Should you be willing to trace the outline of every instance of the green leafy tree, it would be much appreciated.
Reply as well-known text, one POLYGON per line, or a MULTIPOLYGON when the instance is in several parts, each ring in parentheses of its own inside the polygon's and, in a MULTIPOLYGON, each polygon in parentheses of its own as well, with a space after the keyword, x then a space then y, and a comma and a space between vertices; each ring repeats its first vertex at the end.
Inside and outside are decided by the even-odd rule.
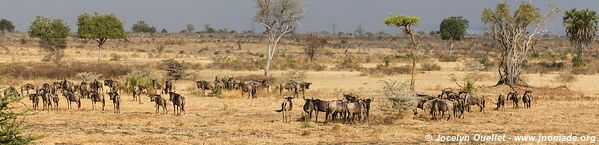
POLYGON ((299 0, 255 0, 257 11, 255 18, 255 22, 259 24, 264 27, 264 34, 266 34, 268 43, 266 55, 267 59, 266 63, 264 67, 264 74, 267 78, 270 75, 269 72, 272 60, 276 52, 276 48, 278 43, 285 34, 292 33, 299 22, 303 19, 304 15, 304 9, 299 0))
POLYGON ((84 13, 78 17, 78 37, 85 39, 91 39, 95 40, 98 44, 98 62, 100 61, 101 53, 102 46, 105 44, 108 39, 125 39, 127 36, 123 26, 123 22, 117 18, 117 16, 113 14, 108 14, 104 15, 97 13, 92 14, 84 13))
POLYGON ((30 115, 31 113, 27 111, 19 111, 17 104, 20 104, 20 100, 24 97, 14 96, 0 96, 0 144, 11 145, 20 145, 31 144, 35 140, 39 138, 39 137, 31 135, 23 135, 22 130, 21 123, 16 120, 24 116, 30 115))
POLYGON ((52 61, 56 63, 60 61, 64 54, 64 50, 67 46, 67 42, 66 38, 68 37, 70 30, 68 26, 63 20, 59 19, 54 19, 38 16, 30 26, 28 34, 32 37, 41 39, 39 41, 40 45, 47 53, 43 60, 46 61, 52 61))
POLYGON ((418 43, 416 40, 415 35, 416 35, 413 29, 412 30, 412 26, 418 25, 420 22, 420 18, 416 16, 406 16, 397 14, 393 14, 382 20, 385 25, 393 26, 397 27, 401 29, 402 27, 404 33, 409 35, 411 39, 413 45, 413 49, 410 51, 412 60, 411 77, 410 88, 413 92, 414 90, 416 70, 416 57, 417 57, 415 52, 418 48, 419 41, 418 43))
POLYGON ((165 29, 163 29, 162 28, 161 33, 167 33, 169 32, 165 29))
POLYGON ((497 85, 506 84, 511 87, 518 86, 524 86, 528 85, 519 77, 522 71, 523 62, 525 62, 529 52, 532 48, 533 42, 538 39, 540 33, 544 31, 542 26, 543 22, 559 10, 552 8, 550 12, 545 15, 542 15, 539 9, 535 7, 530 3, 521 3, 517 6, 516 10, 512 12, 508 3, 504 2, 502 3, 498 3, 495 9, 487 8, 484 9, 482 15, 482 21, 487 27, 487 34, 499 44, 502 53, 502 57, 498 71, 500 75, 500 78, 497 85), (529 30, 529 28, 534 28, 534 30, 529 30))
POLYGON ((569 40, 574 47, 576 51, 576 56, 573 62, 582 62, 580 63, 575 63, 574 67, 579 67, 584 65, 584 59, 585 51, 590 48, 590 47, 597 36, 598 24, 599 18, 596 12, 592 10, 586 9, 582 10, 578 10, 575 8, 565 12, 563 19, 563 23, 565 28, 566 35, 568 36, 569 40))
POLYGON ((450 40, 449 55, 451 55, 454 44, 455 41, 459 41, 463 39, 466 32, 466 30, 469 26, 469 21, 464 18, 460 16, 454 16, 444 19, 440 24, 440 28, 439 32, 442 40, 450 40))
POLYGON ((15 27, 11 21, 5 19, 1 19, 0 22, 0 30, 2 34, 3 34, 7 32, 14 32, 15 28, 15 27))
POLYGON ((138 33, 154 33, 156 32, 156 28, 152 26, 151 26, 144 21, 140 20, 141 21, 138 21, 134 24, 133 25, 131 29, 133 32, 138 33))
POLYGON ((216 33, 216 30, 208 24, 205 24, 204 27, 204 32, 207 33, 216 33))

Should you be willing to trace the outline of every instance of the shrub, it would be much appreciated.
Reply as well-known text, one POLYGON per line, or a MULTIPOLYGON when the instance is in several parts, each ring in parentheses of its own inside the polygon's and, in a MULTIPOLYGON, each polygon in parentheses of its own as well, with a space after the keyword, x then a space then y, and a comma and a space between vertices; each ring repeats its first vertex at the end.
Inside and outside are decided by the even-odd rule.
POLYGON ((450 55, 442 53, 438 54, 438 60, 441 62, 456 62, 458 58, 458 56, 454 55, 450 55))
POLYGON ((20 101, 25 97, 21 97, 1 96, 0 94, 0 119, 0 135, 0 144, 12 144, 16 145, 25 144, 29 144, 33 141, 40 138, 32 135, 23 135, 22 130, 21 123, 17 122, 20 118, 26 116, 31 114, 26 111, 18 111, 23 109, 18 109, 15 105, 20 104, 20 101))
POLYGON ((282 76, 281 80, 282 82, 286 82, 290 80, 299 81, 304 81, 307 77, 307 76, 306 72, 300 71, 289 71, 285 73, 282 76))
POLYGON ((114 64, 108 63, 102 64, 82 62, 69 62, 60 64, 38 63, 30 62, 25 63, 12 63, 4 65, 0 65, 0 74, 6 74, 10 76, 19 78, 28 79, 37 79, 41 78, 48 79, 66 79, 75 77, 78 73, 85 72, 97 74, 107 78, 112 78, 127 74, 127 73, 131 72, 133 67, 129 65, 118 64, 114 64))
POLYGON ((584 60, 585 59, 583 59, 579 57, 573 57, 572 60, 572 66, 575 68, 582 67, 586 66, 586 64, 584 60))
POLYGON ((114 54, 116 53, 112 53, 111 52, 109 61, 121 61, 123 57, 122 55, 114 54))
POLYGON ((441 68, 438 64, 434 63, 423 63, 425 64, 421 64, 421 70, 426 71, 437 71, 441 70, 441 68))
POLYGON ((417 103, 417 98, 414 92, 410 91, 408 85, 407 80, 402 82, 390 80, 386 80, 382 82, 383 87, 380 91, 380 95, 384 98, 374 99, 380 101, 378 106, 381 110, 386 111, 395 111, 400 113, 404 113, 416 107, 417 103))
POLYGON ((125 86, 127 88, 123 88, 128 92, 129 92, 133 91, 131 89, 135 86, 142 86, 148 88, 150 88, 152 85, 152 80, 156 80, 156 77, 147 70, 143 70, 145 71, 137 71, 129 73, 125 76, 124 80, 125 86))
POLYGON ((173 59, 169 59, 167 60, 162 60, 161 62, 161 66, 162 70, 166 71, 166 78, 169 80, 178 80, 182 78, 183 76, 187 75, 186 72, 187 68, 184 64, 177 61, 173 59))

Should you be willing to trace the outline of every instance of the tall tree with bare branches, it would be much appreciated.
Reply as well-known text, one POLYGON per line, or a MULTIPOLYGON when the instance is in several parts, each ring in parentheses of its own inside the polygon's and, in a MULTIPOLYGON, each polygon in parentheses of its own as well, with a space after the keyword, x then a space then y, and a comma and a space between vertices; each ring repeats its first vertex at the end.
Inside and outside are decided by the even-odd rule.
POLYGON ((543 25, 545 20, 550 18, 555 12, 560 11, 556 8, 551 8, 551 11, 545 15, 542 15, 539 9, 535 7, 529 2, 519 4, 513 13, 510 9, 508 2, 498 3, 495 9, 485 8, 482 14, 482 22, 489 28, 487 33, 500 45, 502 56, 498 70, 500 75, 500 78, 497 85, 505 84, 511 87, 516 86, 525 86, 527 85, 520 77, 522 65, 532 47, 534 41, 538 38, 540 33, 544 32, 543 25), (531 32, 529 28, 535 28, 531 32))
POLYGON ((270 76, 269 71, 272 60, 275 54, 277 45, 283 36, 291 32, 295 29, 297 24, 303 19, 304 15, 304 9, 299 0, 256 0, 255 3, 257 8, 257 12, 255 18, 255 22, 263 26, 264 27, 264 31, 267 36, 268 45, 266 55, 267 59, 266 63, 264 67, 264 76, 270 76))
POLYGON ((583 63, 573 63, 575 67, 583 66, 584 62, 584 58, 585 52, 591 45, 595 39, 597 35, 599 17, 597 15, 595 11, 587 9, 581 10, 574 9, 565 12, 563 19, 563 22, 565 29, 566 34, 569 38, 569 40, 575 49, 576 51, 576 56, 573 61, 581 62, 583 63))
POLYGON ((413 29, 412 30, 412 26, 418 25, 420 22, 420 18, 416 16, 406 16, 397 14, 393 14, 384 19, 383 22, 384 24, 392 26, 395 26, 399 28, 403 27, 403 31, 404 33, 409 35, 411 39, 413 46, 413 50, 412 48, 410 52, 412 60, 410 90, 414 91, 415 90, 415 86, 416 64, 416 56, 417 58, 415 51, 417 51, 419 42, 416 41, 416 35, 413 29))

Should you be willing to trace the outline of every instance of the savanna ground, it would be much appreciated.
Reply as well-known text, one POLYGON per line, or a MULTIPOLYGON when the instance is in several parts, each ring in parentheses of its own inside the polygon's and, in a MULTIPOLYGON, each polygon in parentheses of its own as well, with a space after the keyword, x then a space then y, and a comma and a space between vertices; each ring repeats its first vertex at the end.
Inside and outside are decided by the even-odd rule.
MULTIPOLYGON (((265 46, 259 37, 242 37, 242 48, 238 49, 235 37, 204 36, 198 35, 188 36, 172 35, 151 37, 130 36, 129 41, 111 41, 102 53, 103 64, 117 64, 131 66, 132 70, 149 69, 159 77, 165 73, 155 66, 161 60, 172 58, 190 65, 187 76, 176 82, 175 89, 187 98, 186 115, 175 116, 170 101, 167 115, 156 114, 153 102, 143 96, 141 102, 133 101, 130 93, 123 94, 122 114, 112 114, 112 103, 107 99, 106 111, 92 111, 90 99, 83 99, 81 110, 67 110, 65 98, 61 96, 59 111, 38 111, 33 115, 22 118, 26 133, 43 136, 35 143, 46 144, 259 144, 412 144, 427 143, 423 137, 428 134, 456 135, 461 134, 551 135, 598 135, 599 90, 595 85, 599 80, 599 76, 588 73, 575 75, 570 73, 568 44, 565 40, 546 40, 539 49, 543 55, 531 58, 527 72, 523 77, 534 90, 534 100, 531 109, 513 109, 509 102, 506 111, 494 111, 497 94, 508 92, 509 87, 503 86, 493 87, 499 77, 495 68, 478 71, 467 70, 468 64, 482 55, 488 56, 493 64, 498 57, 486 40, 475 38, 456 44, 456 61, 440 62, 440 56, 446 53, 446 43, 434 38, 425 39, 421 48, 429 49, 433 55, 425 55, 419 62, 432 62, 440 66, 440 70, 418 72, 416 83, 416 91, 436 96, 444 88, 459 88, 451 79, 453 75, 460 83, 467 79, 477 79, 475 94, 484 96, 487 102, 484 113, 478 112, 476 106, 473 112, 465 113, 465 119, 452 119, 448 121, 429 120, 430 116, 415 119, 410 112, 401 114, 396 112, 381 110, 378 106, 385 98, 378 93, 382 86, 381 80, 409 80, 409 74, 381 74, 374 72, 377 65, 382 64, 385 56, 395 55, 396 60, 391 61, 391 66, 402 66, 410 63, 400 60, 408 45, 405 38, 356 39, 347 37, 345 44, 338 38, 329 40, 322 53, 317 56, 316 62, 325 68, 305 70, 307 76, 305 80, 314 83, 305 95, 326 100, 340 99, 344 91, 375 99, 368 122, 354 124, 332 123, 323 125, 324 113, 319 113, 319 122, 301 122, 303 99, 293 99, 292 122, 282 123, 282 115, 273 110, 279 109, 282 98, 275 90, 271 93, 258 92, 258 99, 248 99, 236 91, 224 91, 220 97, 209 97, 201 95, 195 88, 194 80, 213 80, 215 76, 235 76, 262 75, 260 68, 230 68, 213 65, 215 56, 245 61, 245 56, 259 60, 265 46), (362 67, 346 69, 337 67, 344 59, 344 49, 336 44, 347 45, 353 62, 362 67), (539 68, 535 62, 553 62, 565 62, 565 68, 539 68), (161 51, 156 49, 159 44, 166 48, 161 51), (573 80, 564 80, 563 77, 573 77, 573 80), (117 55, 122 58, 116 59, 112 55, 117 55)), ((95 63, 98 51, 91 41, 70 40, 62 64, 44 63, 40 62, 43 55, 35 40, 21 35, 5 37, 5 44, 0 52, 0 62, 7 67, 11 64, 70 65, 80 62, 95 63)), ((285 64, 273 70, 273 77, 280 78, 282 74, 291 70, 301 70, 302 65, 306 63, 302 48, 301 38, 288 38, 280 47, 280 53, 274 63, 285 64)), ((64 79, 41 76, 19 76, 15 74, 6 74, 2 80, 2 88, 25 83, 39 84, 64 79)), ((471 142, 467 143, 510 144, 533 144, 537 142, 509 142, 471 142)), ((23 109, 32 107, 29 99, 22 99, 23 109)), ((42 68, 28 71, 47 71, 42 68)), ((66 78, 78 83, 76 78, 66 78)), ((548 144, 565 142, 542 142, 548 144)), ((569 142, 575 144, 589 142, 569 142)))

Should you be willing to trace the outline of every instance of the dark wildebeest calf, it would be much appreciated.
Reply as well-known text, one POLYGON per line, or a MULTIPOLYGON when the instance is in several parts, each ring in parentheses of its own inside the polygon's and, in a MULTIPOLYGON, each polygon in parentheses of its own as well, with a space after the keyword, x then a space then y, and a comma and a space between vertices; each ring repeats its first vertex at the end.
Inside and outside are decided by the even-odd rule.
POLYGON ((292 111, 293 104, 292 106, 292 101, 293 97, 286 97, 284 101, 283 101, 281 105, 281 109, 279 110, 274 110, 277 112, 282 112, 283 118, 283 122, 287 122, 289 121, 290 113, 291 109, 292 111))
POLYGON ((313 102, 313 98, 309 99, 304 99, 305 101, 305 105, 304 103, 303 109, 306 114, 308 117, 308 121, 310 121, 312 117, 312 114, 315 109, 315 104, 313 102))
POLYGON ((117 92, 108 92, 108 94, 110 98, 111 101, 112 99, 114 109, 114 113, 118 113, 122 112, 120 110, 121 98, 117 92))
POLYGON ((517 92, 511 91, 510 93, 509 91, 507 98, 508 96, 508 102, 510 99, 513 103, 513 105, 515 109, 519 108, 519 104, 518 106, 519 101, 518 97, 517 92))
POLYGON ((164 89, 163 90, 163 94, 168 94, 168 93, 173 91, 173 84, 172 80, 167 80, 165 83, 164 89))
POLYGON ((54 108, 57 112, 58 111, 59 103, 59 98, 57 94, 51 93, 51 98, 54 104, 54 108))
POLYGON ((531 108, 531 103, 533 98, 532 93, 532 91, 530 90, 526 90, 523 96, 522 95, 522 99, 524 107, 525 108, 531 108))
POLYGON ((181 113, 185 114, 185 97, 184 97, 177 93, 173 92, 169 92, 169 102, 170 100, 173 104, 174 112, 175 115, 180 115, 181 113))
POLYGON ((505 100, 506 102, 505 97, 503 94, 500 94, 498 97, 496 105, 498 106, 494 109, 497 110, 505 110, 505 100))
POLYGON ((166 99, 162 98, 159 94, 155 94, 150 96, 151 100, 151 102, 155 102, 156 104, 156 113, 157 113, 161 112, 159 111, 160 109, 158 108, 162 107, 163 109, 163 114, 166 114, 167 112, 167 103, 166 99))
POLYGON ((37 94, 29 94, 29 98, 32 102, 33 110, 37 110, 39 103, 39 98, 37 94))

